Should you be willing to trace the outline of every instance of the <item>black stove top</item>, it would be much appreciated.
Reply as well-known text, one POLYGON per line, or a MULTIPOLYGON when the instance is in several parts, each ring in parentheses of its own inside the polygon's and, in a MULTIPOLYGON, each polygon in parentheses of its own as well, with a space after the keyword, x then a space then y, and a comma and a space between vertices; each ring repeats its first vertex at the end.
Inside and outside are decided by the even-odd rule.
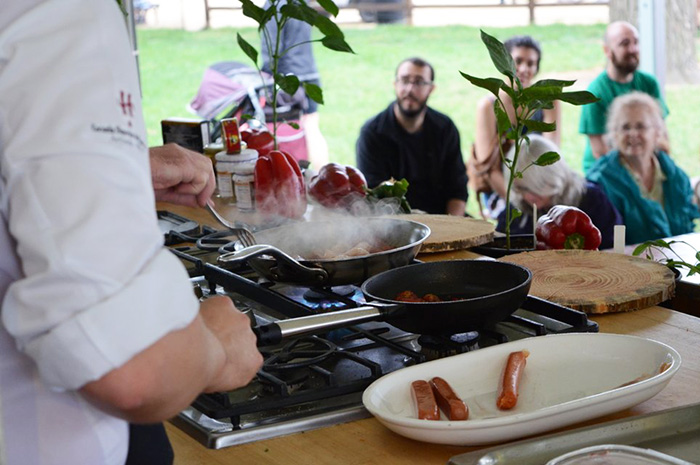
MULTIPOLYGON (((180 414, 176 423, 209 447, 220 448, 368 417, 361 400, 364 389, 381 376, 404 367, 501 343, 539 335, 573 332, 597 332, 598 326, 582 313, 529 295, 522 306, 508 319, 488 329, 449 336, 424 336, 407 333, 382 321, 365 323, 316 335, 287 340, 276 346, 261 348, 265 361, 257 377, 246 387, 229 392, 200 395, 190 408, 180 414)), ((325 289, 314 289, 271 283, 260 278, 247 267, 228 270, 215 265, 218 252, 201 250, 190 246, 171 249, 186 263, 196 292, 203 298, 216 294, 229 295, 240 310, 248 312, 257 325, 284 319, 357 307, 366 303, 362 292, 355 286, 325 289)))

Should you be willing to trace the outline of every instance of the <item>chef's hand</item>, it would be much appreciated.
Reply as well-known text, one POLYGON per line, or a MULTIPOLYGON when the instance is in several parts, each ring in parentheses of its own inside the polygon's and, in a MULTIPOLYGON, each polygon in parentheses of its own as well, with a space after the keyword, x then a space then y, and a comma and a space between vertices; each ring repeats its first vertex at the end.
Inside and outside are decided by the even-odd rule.
POLYGON ((197 206, 204 207, 215 190, 216 184, 211 160, 202 154, 186 149, 174 143, 170 143, 163 146, 153 147, 149 149, 152 182, 157 200, 195 207, 197 206))
POLYGON ((206 392, 216 392, 229 390, 244 386, 250 382, 262 365, 263 359, 256 346, 257 339, 251 328, 251 322, 248 317, 236 309, 229 297, 217 296, 205 300, 200 306, 200 314, 205 324, 218 340, 222 347, 225 358, 221 368, 206 388, 206 392))

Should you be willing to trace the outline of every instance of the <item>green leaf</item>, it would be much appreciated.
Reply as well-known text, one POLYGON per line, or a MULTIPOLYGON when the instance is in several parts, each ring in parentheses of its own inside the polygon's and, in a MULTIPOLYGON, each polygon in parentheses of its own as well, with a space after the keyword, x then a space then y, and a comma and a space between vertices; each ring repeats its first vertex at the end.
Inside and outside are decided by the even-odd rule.
POLYGON ((531 87, 533 86, 523 89, 521 95, 523 102, 528 102, 536 100, 545 100, 545 101, 557 99, 562 94, 562 89, 558 87, 551 86, 545 87, 531 87))
POLYGON ((317 0, 320 6, 326 11, 330 14, 335 17, 337 17, 339 10, 336 4, 331 0, 317 0))
POLYGON ((315 20, 313 24, 324 36, 329 37, 335 37, 344 38, 344 35, 338 26, 331 20, 320 14, 316 13, 315 20))
POLYGON ((522 212, 518 209, 514 207, 512 207, 511 210, 511 222, 520 217, 521 215, 522 217, 522 212))
POLYGON ((324 104, 322 89, 317 85, 310 83, 304 82, 302 84, 307 95, 315 102, 320 104, 324 104))
POLYGON ((566 81, 562 80, 550 79, 545 79, 534 82, 530 87, 532 88, 535 87, 556 87, 560 88, 572 86, 576 81, 574 80, 566 81))
POLYGON ((239 0, 242 5, 242 9, 244 16, 251 18, 256 21, 256 23, 261 26, 270 19, 265 20, 265 9, 261 8, 256 5, 250 0, 239 0))
POLYGON ((549 151, 539 156, 533 163, 538 166, 545 166, 550 165, 559 161, 561 157, 557 152, 549 151))
POLYGON ((486 79, 475 77, 460 71, 460 74, 471 83, 476 86, 487 90, 496 96, 498 96, 501 88, 505 86, 504 82, 500 79, 494 78, 486 78, 486 79))
POLYGON ((582 105, 596 102, 600 100, 600 99, 591 93, 587 91, 577 91, 573 92, 564 92, 556 99, 575 105, 582 105))
POLYGON ((503 134, 507 132, 512 129, 511 121, 507 113, 502 107, 500 103, 497 103, 494 107, 495 114, 497 123, 497 130, 499 134, 503 134))
POLYGON ((298 89, 300 84, 298 77, 292 74, 283 75, 277 74, 274 79, 275 83, 285 92, 290 95, 294 95, 298 89))
POLYGON ((286 3, 279 10, 283 17, 290 17, 307 23, 313 27, 318 18, 321 16, 317 11, 305 4, 299 3, 286 3))
POLYGON ((343 37, 333 36, 325 36, 321 41, 322 45, 329 49, 340 52, 355 53, 350 46, 346 42, 343 37))
POLYGON ((254 47, 250 44, 237 32, 237 42, 242 51, 257 65, 258 53, 254 47))
POLYGON ((512 57, 503 44, 499 40, 492 36, 481 30, 481 38, 487 49, 494 65, 498 71, 512 79, 516 78, 515 66, 512 57))
POLYGON ((291 121, 285 121, 286 124, 295 129, 298 130, 300 127, 298 123, 291 121))
POLYGON ((523 121, 524 126, 527 127, 528 131, 543 132, 553 132, 556 128, 556 122, 548 123, 543 121, 539 121, 530 119, 523 121))

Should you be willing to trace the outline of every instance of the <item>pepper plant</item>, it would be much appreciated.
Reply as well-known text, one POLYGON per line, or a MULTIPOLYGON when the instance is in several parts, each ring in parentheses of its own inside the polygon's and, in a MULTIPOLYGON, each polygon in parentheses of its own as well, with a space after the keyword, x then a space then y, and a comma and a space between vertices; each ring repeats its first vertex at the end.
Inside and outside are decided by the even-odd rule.
MULTIPOLYGON (((265 42, 270 53, 270 64, 273 81, 271 98, 273 125, 273 134, 275 141, 275 149, 277 149, 277 98, 280 89, 293 96, 301 85, 310 99, 323 105, 323 94, 321 88, 317 85, 300 81, 297 76, 291 73, 284 75, 278 72, 279 59, 295 47, 310 42, 319 42, 325 47, 336 51, 354 53, 352 49, 345 41, 343 32, 332 20, 309 6, 305 0, 270 0, 268 8, 262 8, 255 5, 252 0, 239 0, 242 5, 242 10, 244 15, 256 21, 261 38, 265 42), (293 45, 285 49, 281 49, 281 34, 285 25, 291 18, 305 22, 322 33, 322 38, 293 45), (277 34, 272 38, 265 26, 271 21, 275 22, 277 34)), ((240 48, 253 62, 262 78, 262 70, 258 63, 259 54, 255 47, 237 34, 237 41, 240 48)), ((339 9, 332 0, 317 0, 318 5, 333 17, 337 16, 339 9)))
POLYGON ((633 256, 639 256, 643 254, 647 259, 659 261, 668 267, 679 272, 685 267, 688 271, 688 277, 700 272, 700 251, 698 251, 691 245, 685 241, 656 239, 643 242, 636 247, 633 252, 633 256), (695 259, 695 263, 686 261, 672 248, 676 244, 682 244, 693 250, 695 259))
POLYGON ((497 124, 499 140, 506 138, 514 142, 514 153, 512 159, 508 158, 499 143, 503 165, 510 171, 506 191, 506 248, 510 249, 510 230, 512 222, 523 213, 516 208, 511 206, 510 197, 513 183, 516 178, 522 178, 522 173, 533 165, 544 166, 557 162, 560 158, 559 153, 549 151, 543 154, 536 160, 520 170, 517 169, 517 161, 524 143, 530 143, 526 131, 547 132, 555 131, 556 123, 547 123, 531 119, 537 111, 543 109, 551 109, 557 100, 577 105, 592 103, 598 100, 594 95, 586 91, 563 92, 564 88, 572 85, 576 82, 550 79, 538 81, 528 87, 524 87, 517 76, 514 61, 502 42, 481 30, 481 38, 497 71, 506 77, 506 81, 498 77, 479 78, 460 71, 461 75, 473 85, 487 90, 496 96, 494 108, 497 124), (503 101, 504 94, 509 97, 515 110, 513 118, 509 117, 503 101))

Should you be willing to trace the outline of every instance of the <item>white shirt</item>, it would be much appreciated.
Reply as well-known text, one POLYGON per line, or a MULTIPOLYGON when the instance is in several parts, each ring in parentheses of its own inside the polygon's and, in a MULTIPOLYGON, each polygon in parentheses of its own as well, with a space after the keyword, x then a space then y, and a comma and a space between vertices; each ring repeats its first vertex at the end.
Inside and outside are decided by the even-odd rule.
POLYGON ((189 325, 199 309, 183 266, 163 246, 155 212, 137 74, 122 15, 114 0, 2 0, 0 15, 0 465, 65 464, 123 464, 128 440, 127 424, 92 407, 75 390, 117 368, 170 331, 189 325))

